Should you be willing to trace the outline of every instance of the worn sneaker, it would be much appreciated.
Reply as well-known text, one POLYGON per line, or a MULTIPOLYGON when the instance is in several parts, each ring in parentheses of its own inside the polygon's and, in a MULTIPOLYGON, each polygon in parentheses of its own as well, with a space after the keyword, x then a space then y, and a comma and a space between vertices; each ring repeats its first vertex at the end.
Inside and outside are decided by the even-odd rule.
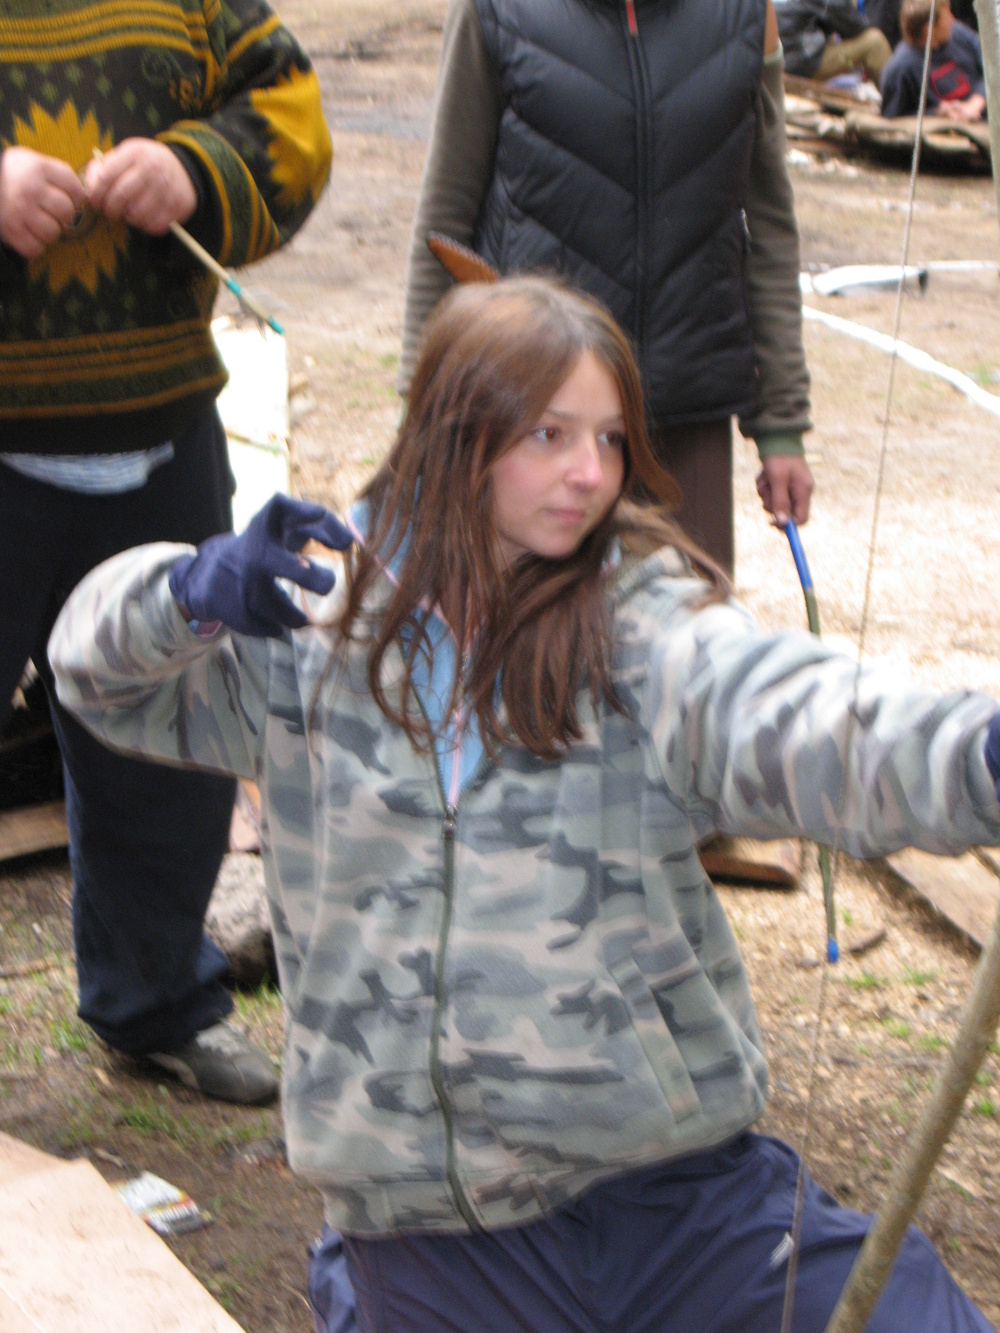
POLYGON ((278 1079, 270 1060, 264 1052, 252 1044, 242 1032, 227 1020, 221 1021, 197 1033, 185 1046, 171 1051, 150 1053, 146 1058, 157 1066, 175 1075, 184 1085, 212 1098, 243 1104, 258 1105, 272 1101, 278 1093, 278 1079))

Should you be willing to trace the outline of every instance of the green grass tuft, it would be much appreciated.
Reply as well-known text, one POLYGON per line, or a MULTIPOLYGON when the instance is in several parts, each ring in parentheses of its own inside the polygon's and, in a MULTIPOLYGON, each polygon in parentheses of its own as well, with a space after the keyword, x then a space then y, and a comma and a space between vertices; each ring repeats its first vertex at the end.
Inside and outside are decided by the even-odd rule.
POLYGON ((937 979, 938 975, 938 971, 933 969, 927 970, 922 970, 906 968, 903 974, 903 981, 907 984, 920 987, 925 985, 937 979))
POLYGON ((882 1019, 882 1024, 885 1030, 890 1036, 905 1040, 910 1034, 910 1026, 906 1021, 890 1015, 882 1019))
POLYGON ((61 1017, 53 1020, 51 1024, 52 1037, 55 1047, 60 1053, 81 1052, 87 1049, 90 1040, 89 1029, 77 1019, 72 1017, 61 1017))
POLYGON ((921 1049, 929 1051, 939 1051, 948 1047, 949 1043, 943 1038, 936 1034, 921 1034, 916 1039, 916 1045, 921 1049))
POLYGON ((874 974, 867 970, 863 970, 860 976, 846 976, 842 979, 846 985, 855 990, 865 991, 883 988, 884 982, 874 974))

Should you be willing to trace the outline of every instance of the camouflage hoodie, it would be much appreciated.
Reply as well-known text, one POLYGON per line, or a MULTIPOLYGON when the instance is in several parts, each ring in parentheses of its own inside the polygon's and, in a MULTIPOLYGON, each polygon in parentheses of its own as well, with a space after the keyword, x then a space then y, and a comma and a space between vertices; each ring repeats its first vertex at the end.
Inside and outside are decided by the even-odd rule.
POLYGON ((905 690, 876 669, 862 674, 853 729, 854 664, 805 634, 763 635, 736 603, 697 607, 700 589, 668 550, 620 571, 615 600, 615 680, 627 712, 586 709, 586 736, 560 762, 545 762, 512 743, 494 764, 484 756, 454 802, 447 801, 434 756, 418 754, 376 708, 365 685, 365 646, 354 644, 331 666, 332 633, 311 627, 280 640, 194 636, 167 589, 168 567, 186 548, 158 544, 122 554, 90 573, 66 604, 49 645, 61 700, 98 735, 125 750, 237 773, 262 787, 267 884, 288 1019, 283 1101, 290 1163, 322 1189, 328 1222, 349 1233, 521 1225, 604 1177, 721 1142, 753 1123, 765 1103, 767 1073, 749 988, 735 939, 695 853, 695 834, 714 829, 767 838, 796 834, 831 840, 848 731, 851 743, 840 845, 860 857, 914 844, 939 853, 1000 842, 1000 810, 983 760, 984 730, 997 705, 982 695, 905 690))

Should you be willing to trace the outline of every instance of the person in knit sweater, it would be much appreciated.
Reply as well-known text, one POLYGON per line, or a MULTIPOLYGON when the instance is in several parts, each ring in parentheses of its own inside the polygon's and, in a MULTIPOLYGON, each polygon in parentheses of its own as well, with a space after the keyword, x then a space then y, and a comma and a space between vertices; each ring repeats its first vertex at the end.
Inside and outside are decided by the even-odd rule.
MULTIPOLYGON (((332 152, 316 77, 302 49, 263 0, 86 0, 50 5, 30 0, 0 16, 0 644, 0 722, 29 656, 48 683, 45 642, 64 599, 87 570, 116 552, 149 540, 202 540, 231 528, 232 477, 215 400, 227 377, 209 331, 217 282, 169 231, 179 222, 223 265, 239 267, 275 251, 302 225, 327 182, 332 152)), ((65 771, 81 1015, 106 1042, 131 1055, 146 1056, 207 1094, 240 1101, 268 1101, 277 1091, 271 1063, 224 1019, 232 1004, 221 982, 227 961, 202 933, 204 913, 227 842, 234 788, 231 779, 168 770, 116 754, 95 742, 49 695, 65 771)))

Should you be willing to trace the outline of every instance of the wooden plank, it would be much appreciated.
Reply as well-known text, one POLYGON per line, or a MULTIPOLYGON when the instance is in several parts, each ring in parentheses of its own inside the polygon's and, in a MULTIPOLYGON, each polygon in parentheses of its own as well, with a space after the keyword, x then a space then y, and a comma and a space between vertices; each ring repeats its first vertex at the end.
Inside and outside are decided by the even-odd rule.
POLYGON ((6 811, 0 811, 0 862, 41 851, 68 846, 68 833, 66 824, 64 802, 60 800, 6 811))
MULTIPOLYGON (((913 148, 918 120, 916 116, 885 118, 849 92, 832 88, 820 81, 789 75, 784 76, 785 93, 791 100, 791 121, 802 114, 803 103, 811 103, 830 113, 843 115, 847 132, 855 136, 862 142, 913 148)), ((929 114, 923 119, 923 137, 925 145, 943 154, 974 158, 990 157, 989 129, 985 122, 967 125, 929 114)))
POLYGON ((799 98, 811 100, 827 110, 843 113, 858 108, 864 105, 851 92, 835 88, 822 81, 799 76, 791 75, 786 72, 783 77, 785 92, 799 98))
MULTIPOLYGON (((924 146, 940 154, 972 161, 982 161, 989 156, 988 129, 984 126, 964 126, 941 117, 927 116, 923 120, 922 139, 924 146)), ((845 117, 846 133, 864 143, 912 148, 917 130, 917 117, 884 118, 868 111, 849 111, 845 117)))
POLYGON ((1000 882, 996 873, 983 864, 976 854, 971 853, 959 858, 940 857, 912 849, 905 849, 888 858, 888 864, 914 891, 918 896, 962 934, 981 949, 989 936, 1000 902, 1000 882))
POLYGON ((0 1134, 0 1328, 7 1331, 9 1310, 11 1330, 31 1329, 32 1333, 137 1333, 239 1333, 239 1326, 213 1299, 164 1244, 124 1203, 88 1161, 66 1162, 31 1150, 0 1134))
POLYGON ((4 1134, 0 1133, 0 1188, 16 1179, 48 1169, 58 1160, 26 1143, 4 1134))
POLYGON ((760 842, 744 838, 732 838, 719 836, 699 849, 699 857, 710 878, 727 882, 746 883, 765 887, 789 890, 797 887, 802 867, 802 844, 796 840, 760 842))
POLYGON ((44 1329, 22 1310, 0 1289, 0 1329, 5 1333, 45 1333, 44 1329))

